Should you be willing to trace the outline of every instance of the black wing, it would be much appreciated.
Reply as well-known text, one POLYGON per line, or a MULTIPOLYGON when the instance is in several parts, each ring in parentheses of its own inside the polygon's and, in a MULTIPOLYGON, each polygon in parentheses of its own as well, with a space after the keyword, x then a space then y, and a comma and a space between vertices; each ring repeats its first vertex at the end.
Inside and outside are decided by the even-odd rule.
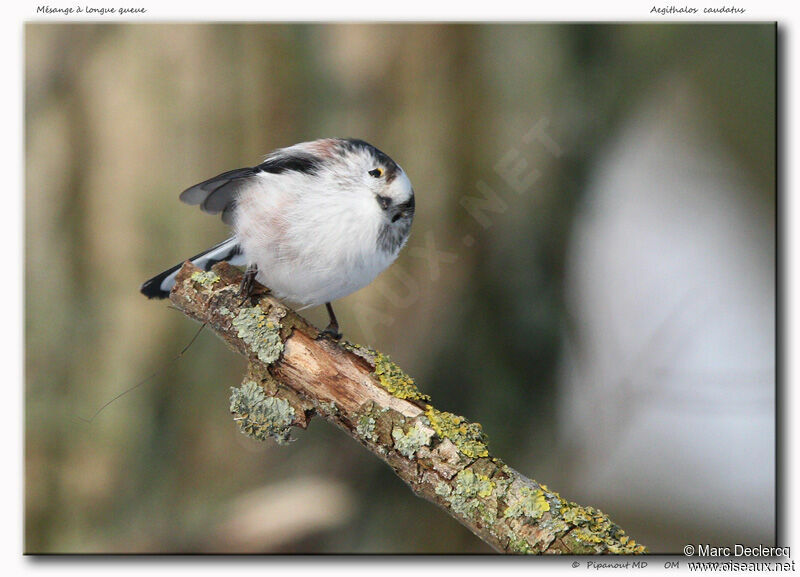
POLYGON ((260 172, 279 174, 289 171, 311 174, 315 174, 319 169, 320 159, 312 154, 288 149, 282 149, 272 154, 261 164, 255 167, 237 169, 225 172, 191 187, 181 193, 180 200, 191 205, 199 205, 202 211, 212 214, 222 214, 222 220, 227 224, 232 224, 232 217, 236 200, 240 191, 252 182, 252 178, 260 172))
POLYGON ((191 187, 181 193, 180 200, 191 205, 199 205, 202 210, 210 214, 222 214, 222 220, 227 224, 232 224, 232 216, 238 194, 261 169, 256 167, 238 169, 226 172, 191 187))

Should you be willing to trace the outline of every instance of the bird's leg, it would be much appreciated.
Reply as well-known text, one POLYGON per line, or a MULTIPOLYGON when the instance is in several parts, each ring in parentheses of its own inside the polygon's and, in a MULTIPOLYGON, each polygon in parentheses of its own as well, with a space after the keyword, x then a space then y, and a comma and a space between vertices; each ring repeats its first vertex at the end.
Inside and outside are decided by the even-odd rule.
POLYGON ((337 341, 343 336, 339 331, 338 323, 330 302, 326 302, 326 308, 329 315, 330 323, 319 335, 320 338, 328 337, 337 341))
POLYGON ((239 294, 242 298, 239 304, 241 306, 254 294, 254 284, 258 271, 257 265, 253 264, 250 264, 245 271, 240 285, 239 294))

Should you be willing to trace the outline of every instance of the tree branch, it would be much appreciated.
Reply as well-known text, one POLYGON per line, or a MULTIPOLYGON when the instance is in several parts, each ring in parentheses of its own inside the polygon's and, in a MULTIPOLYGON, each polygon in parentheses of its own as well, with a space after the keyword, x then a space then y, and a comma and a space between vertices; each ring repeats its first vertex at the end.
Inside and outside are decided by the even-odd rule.
POLYGON ((304 428, 315 414, 338 426, 393 469, 417 495, 440 506, 497 551, 507 553, 627 554, 647 552, 599 510, 570 503, 543 485, 518 473, 490 454, 480 425, 457 415, 435 409, 407 375, 385 355, 365 347, 317 338, 320 332, 287 306, 265 294, 241 305, 238 290, 242 272, 222 262, 207 273, 187 262, 183 265, 170 296, 173 303, 188 316, 207 324, 234 349, 251 361, 241 387, 232 389, 231 410, 243 432, 260 440, 271 437, 280 443, 288 441, 291 426, 304 428))

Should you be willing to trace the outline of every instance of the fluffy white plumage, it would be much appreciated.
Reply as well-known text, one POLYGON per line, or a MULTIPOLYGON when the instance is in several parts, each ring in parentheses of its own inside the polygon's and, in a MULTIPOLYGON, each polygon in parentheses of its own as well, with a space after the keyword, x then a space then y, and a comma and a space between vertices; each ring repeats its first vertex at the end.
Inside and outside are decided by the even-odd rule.
MULTIPOLYGON (((315 306, 341 298, 367 285, 396 259, 407 239, 414 213, 414 192, 410 181, 401 167, 381 151, 364 141, 351 139, 323 139, 273 151, 259 166, 230 171, 189 188, 181 194, 181 200, 213 214, 221 213, 224 221, 232 225, 234 236, 189 260, 206 269, 221 260, 257 268, 256 279, 280 298, 302 306, 315 306)), ((148 297, 163 298, 169 295, 179 264, 144 283, 141 290, 148 297)), ((337 327, 330 308, 332 326, 337 327)))
MULTIPOLYGON (((380 248, 379 237, 384 226, 406 226, 390 222, 393 213, 382 208, 376 198, 380 196, 391 199, 394 205, 403 205, 413 196, 410 180, 401 169, 390 184, 368 173, 376 167, 376 161, 366 148, 354 152, 330 158, 315 177, 293 171, 278 174, 263 172, 257 174, 254 183, 241 191, 234 214, 233 229, 247 262, 258 266, 257 280, 271 289, 277 297, 305 306, 317 305, 339 299, 367 285, 395 260, 405 241, 387 251, 380 248)), ((286 154, 308 149, 308 144, 302 144, 280 152, 286 154)))

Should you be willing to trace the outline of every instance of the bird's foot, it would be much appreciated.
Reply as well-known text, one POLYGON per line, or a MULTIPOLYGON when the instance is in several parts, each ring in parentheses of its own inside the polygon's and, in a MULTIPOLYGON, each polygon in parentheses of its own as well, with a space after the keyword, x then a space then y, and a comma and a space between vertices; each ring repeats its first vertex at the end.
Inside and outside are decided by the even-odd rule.
POLYGON ((343 336, 339 331, 337 326, 329 326, 324 329, 318 333, 317 340, 327 339, 337 343, 343 336))
POLYGON ((256 265, 250 265, 246 270, 240 284, 239 293, 241 300, 239 304, 240 307, 251 298, 268 294, 270 293, 270 289, 259 284, 255 281, 258 271, 256 265))
POLYGON ((329 315, 329 325, 318 335, 317 339, 322 339, 326 338, 335 342, 337 342, 342 338, 342 334, 339 331, 339 325, 332 307, 331 302, 326 303, 326 308, 329 315))

